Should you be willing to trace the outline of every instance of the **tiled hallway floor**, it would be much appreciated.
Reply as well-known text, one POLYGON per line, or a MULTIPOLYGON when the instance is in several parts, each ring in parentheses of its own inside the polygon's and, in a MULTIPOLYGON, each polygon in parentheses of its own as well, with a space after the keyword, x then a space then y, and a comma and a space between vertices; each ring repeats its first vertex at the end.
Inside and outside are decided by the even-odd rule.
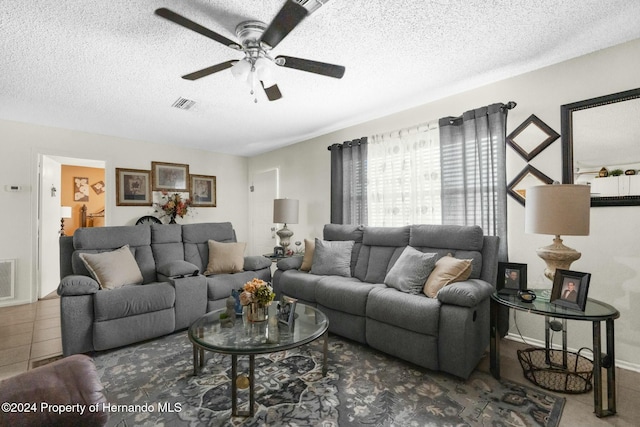
MULTIPOLYGON (((60 327, 59 298, 44 299, 32 304, 0 308, 0 363, 0 380, 30 370, 35 362, 62 354, 60 327)), ((599 419, 593 414, 593 393, 573 395, 565 394, 566 402, 561 419, 560 427, 637 426, 640 419, 640 373, 618 368, 616 374, 617 412, 616 416, 599 419)), ((525 348, 525 345, 509 340, 501 340, 501 371, 503 378, 527 385, 532 385, 524 377, 516 355, 516 349, 525 348)), ((488 356, 481 361, 478 369, 488 372, 488 356)))
POLYGON ((33 362, 62 354, 60 326, 60 313, 59 306, 60 302, 58 298, 42 299, 35 303, 23 305, 0 308, 0 360, 0 379, 6 378, 31 369, 33 362))

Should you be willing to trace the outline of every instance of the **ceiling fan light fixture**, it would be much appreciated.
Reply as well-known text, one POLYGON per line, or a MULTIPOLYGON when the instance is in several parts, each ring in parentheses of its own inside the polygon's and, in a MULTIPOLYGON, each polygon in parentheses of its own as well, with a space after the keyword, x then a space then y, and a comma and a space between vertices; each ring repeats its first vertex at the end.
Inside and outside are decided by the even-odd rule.
POLYGON ((244 59, 239 61, 231 67, 231 72, 234 77, 239 80, 247 80, 248 74, 250 73, 252 66, 248 60, 244 59))

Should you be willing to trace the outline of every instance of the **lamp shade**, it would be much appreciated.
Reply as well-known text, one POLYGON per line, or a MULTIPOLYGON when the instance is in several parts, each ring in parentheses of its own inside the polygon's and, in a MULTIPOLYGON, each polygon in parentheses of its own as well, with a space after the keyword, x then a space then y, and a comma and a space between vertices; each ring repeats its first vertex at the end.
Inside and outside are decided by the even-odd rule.
POLYGON ((274 210, 273 221, 274 223, 293 224, 298 224, 298 215, 299 201, 294 199, 274 199, 274 210))
POLYGON ((525 232, 539 234, 589 236, 590 220, 590 186, 586 185, 560 184, 553 185, 544 185, 531 187, 526 190, 525 213, 525 232))
POLYGON ((72 216, 72 207, 68 206, 61 206, 60 210, 60 214, 61 218, 71 218, 72 216))

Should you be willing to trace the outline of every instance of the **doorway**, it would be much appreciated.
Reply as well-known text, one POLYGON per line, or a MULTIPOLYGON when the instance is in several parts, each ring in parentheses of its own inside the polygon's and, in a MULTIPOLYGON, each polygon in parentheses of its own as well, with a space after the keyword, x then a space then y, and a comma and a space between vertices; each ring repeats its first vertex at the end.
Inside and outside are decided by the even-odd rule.
POLYGON ((265 254, 272 253, 276 242, 275 225, 273 222, 273 200, 278 198, 278 168, 255 173, 252 180, 249 203, 250 209, 250 234, 252 241, 249 253, 254 254, 265 254))
MULTIPOLYGON (((41 299, 55 291, 60 281, 59 246, 58 241, 62 231, 70 235, 77 228, 83 225, 81 219, 81 208, 88 205, 91 199, 100 199, 99 193, 104 192, 105 183, 104 179, 95 178, 91 181, 89 169, 101 170, 103 178, 106 161, 43 154, 39 154, 38 204, 37 273, 37 298, 41 299), (69 173, 82 179, 75 183, 75 178, 68 178, 69 173), (82 178, 87 178, 86 184, 82 178)), ((106 205, 103 194, 101 208, 93 208, 94 211, 103 211, 105 216, 101 219, 106 220, 106 205)))

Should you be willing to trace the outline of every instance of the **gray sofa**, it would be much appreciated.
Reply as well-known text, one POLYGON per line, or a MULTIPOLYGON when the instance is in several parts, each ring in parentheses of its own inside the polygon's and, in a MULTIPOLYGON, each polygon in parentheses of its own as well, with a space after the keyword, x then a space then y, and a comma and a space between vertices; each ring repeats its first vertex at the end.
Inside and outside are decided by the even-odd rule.
POLYGON ((494 290, 497 271, 498 237, 484 236, 481 228, 446 225, 418 225, 383 228, 331 224, 324 227, 324 241, 354 241, 350 263, 350 277, 313 274, 299 269, 302 263, 302 257, 293 257, 279 261, 273 278, 274 290, 278 297, 286 295, 317 307, 328 316, 331 332, 365 344, 428 369, 444 371, 466 379, 477 365, 489 344, 489 309, 490 295, 494 290), (435 253, 438 259, 449 254, 459 259, 471 259, 471 276, 466 280, 447 285, 438 292, 435 298, 400 291, 384 284, 386 275, 408 245, 424 253, 435 253))
POLYGON ((236 236, 231 223, 221 223, 210 223, 165 225, 161 224, 77 229, 72 237, 61 237, 60 242, 60 259, 61 281, 57 291, 60 296, 62 343, 64 356, 109 349, 168 334, 187 327, 195 320, 207 312, 223 307, 232 290, 241 288, 243 284, 254 278, 271 281, 271 260, 263 256, 245 256, 242 272, 203 276, 209 262, 209 240, 225 243, 236 242, 236 236), (103 289, 91 275, 80 255, 111 252, 128 244, 143 277, 140 285, 127 285, 113 289, 103 289))

